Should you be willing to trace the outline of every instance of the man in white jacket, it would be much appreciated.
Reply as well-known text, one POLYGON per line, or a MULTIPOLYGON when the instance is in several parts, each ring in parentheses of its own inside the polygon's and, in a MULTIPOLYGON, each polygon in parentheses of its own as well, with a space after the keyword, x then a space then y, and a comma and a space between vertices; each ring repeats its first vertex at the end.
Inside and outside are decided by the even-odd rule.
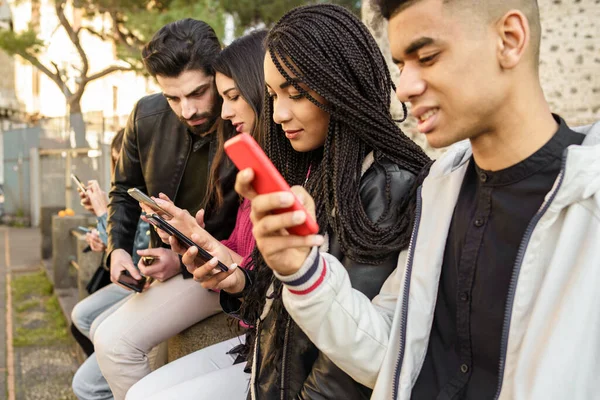
MULTIPOLYGON (((289 196, 277 194, 256 197, 250 186, 252 172, 243 170, 238 176, 237 190, 252 199, 252 218, 258 247, 278 278, 286 284, 282 295, 288 312, 319 348, 355 380, 374 388, 373 399, 590 399, 599 397, 600 273, 600 124, 571 130, 560 117, 551 113, 539 82, 538 67, 541 30, 536 0, 398 0, 381 2, 383 16, 389 19, 389 36, 392 54, 402 73, 396 87, 399 100, 411 103, 411 112, 418 120, 418 129, 433 147, 454 146, 433 164, 417 195, 417 215, 409 248, 401 253, 396 269, 373 302, 351 288, 345 268, 334 258, 317 250, 324 240, 321 236, 298 237, 285 234, 284 228, 304 222, 301 213, 270 214, 273 210, 291 205, 289 196)), ((298 189, 307 207, 311 205, 310 196, 298 189)))

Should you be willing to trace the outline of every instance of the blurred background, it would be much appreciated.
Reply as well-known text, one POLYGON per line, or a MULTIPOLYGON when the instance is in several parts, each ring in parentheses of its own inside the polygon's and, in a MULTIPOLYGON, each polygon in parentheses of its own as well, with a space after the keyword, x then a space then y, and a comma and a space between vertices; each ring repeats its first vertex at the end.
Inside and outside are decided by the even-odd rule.
MULTIPOLYGON (((108 190, 110 176, 109 169, 108 144, 117 130, 123 127, 134 104, 140 97, 158 90, 153 80, 143 73, 140 61, 140 48, 165 23, 186 17, 204 20, 214 27, 224 45, 245 32, 260 27, 269 27, 290 8, 311 2, 300 0, 200 0, 194 2, 178 0, 0 0, 0 214, 5 224, 39 226, 43 208, 73 208, 77 213, 82 211, 69 175, 73 172, 82 180, 97 179, 108 190)), ((581 125, 600 119, 600 25, 600 2, 596 0, 539 0, 543 29, 541 79, 554 111, 560 114, 572 125, 581 125)), ((368 1, 341 0, 334 2, 348 8, 363 19, 389 59, 385 23, 368 1)), ((411 119, 401 126, 413 139, 426 148, 422 139, 414 131, 411 119)), ((391 108, 400 117, 399 105, 395 101, 391 108)), ((397 74, 396 68, 390 63, 391 72, 397 74)), ((439 153, 426 149, 434 157, 439 153)))

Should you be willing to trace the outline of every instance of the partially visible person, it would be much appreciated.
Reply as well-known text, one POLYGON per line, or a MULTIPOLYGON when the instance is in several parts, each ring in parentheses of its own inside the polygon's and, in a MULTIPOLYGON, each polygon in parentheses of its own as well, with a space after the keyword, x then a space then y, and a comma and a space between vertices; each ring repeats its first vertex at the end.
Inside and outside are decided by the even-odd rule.
POLYGON ((219 117, 221 103, 216 92, 212 64, 222 49, 214 30, 204 22, 191 19, 184 19, 166 25, 159 30, 141 52, 145 68, 157 81, 163 93, 143 97, 137 104, 126 126, 123 147, 115 172, 108 207, 108 262, 114 283, 125 270, 137 280, 143 275, 156 279, 146 291, 134 295, 98 324, 93 337, 97 361, 116 399, 121 400, 131 386, 150 372, 149 353, 151 349, 185 329, 220 311, 218 294, 204 289, 193 281, 176 253, 164 246, 152 229, 151 248, 137 252, 141 256, 153 256, 157 259, 149 266, 140 261, 136 266, 132 259, 132 247, 136 224, 141 212, 139 205, 126 191, 134 187, 149 195, 163 193, 172 198, 177 206, 195 215, 203 210, 206 230, 217 239, 226 239, 234 227, 239 199, 233 188, 235 170, 232 165, 223 162, 213 167, 217 147, 217 131, 222 130, 223 137, 228 138, 235 132, 231 125, 219 117))
MULTIPOLYGON (((594 399, 600 390, 597 335, 600 330, 600 319, 595 317, 600 306, 600 123, 571 129, 561 117, 552 113, 540 84, 539 67, 541 28, 536 0, 380 0, 387 19, 391 52, 401 72, 395 93, 400 100, 410 102, 419 130, 433 147, 453 145, 433 166, 418 191, 416 220, 409 248, 400 254, 397 268, 372 303, 351 286, 349 275, 337 259, 308 245, 311 239, 282 235, 280 229, 294 225, 289 214, 271 215, 279 195, 253 197, 252 215, 257 246, 284 285, 283 296, 285 306, 302 329, 337 365, 361 383, 374 388, 373 399, 594 399), (303 291, 304 281, 312 287, 303 291)), ((249 179, 240 176, 239 186, 250 192, 249 179)))
MULTIPOLYGON (((274 164, 291 185, 302 185, 316 198, 312 208, 320 228, 320 237, 294 238, 298 243, 320 245, 346 268, 352 283, 365 299, 373 297, 396 266, 399 250, 408 246, 411 222, 415 214, 410 201, 416 176, 429 160, 425 153, 401 131, 392 118, 389 107, 393 86, 385 60, 373 37, 358 18, 341 6, 321 4, 296 8, 281 18, 268 34, 265 44, 267 50, 263 63, 266 87, 264 106, 265 119, 264 148, 274 164)), ((251 256, 254 269, 246 276, 240 267, 226 272, 216 272, 213 264, 198 267, 196 276, 205 286, 221 288, 221 304, 226 312, 240 316, 248 325, 254 325, 256 338, 251 344, 250 376, 241 377, 233 368, 216 367, 212 371, 149 394, 146 398, 208 399, 222 392, 222 398, 283 399, 368 399, 371 390, 357 383, 322 354, 293 321, 283 305, 281 294, 282 286, 257 250, 251 256)), ((211 358, 213 347, 188 357, 188 364, 204 364, 211 358)), ((289 202, 293 194, 279 194, 273 203, 289 202)), ((310 291, 313 282, 303 282, 300 291, 310 291)), ((305 213, 293 213, 294 221, 303 222, 305 213)), ((191 261, 192 253, 183 257, 186 262, 191 261)), ((256 238, 258 227, 254 224, 253 231, 256 238)))
MULTIPOLYGON (((264 85, 263 63, 265 51, 263 42, 268 32, 259 30, 237 39, 222 51, 213 64, 217 90, 222 99, 221 117, 231 122, 238 133, 250 134, 261 143, 260 134, 264 85)), ((235 398, 235 393, 243 392, 249 377, 244 370, 247 353, 246 336, 240 336, 189 355, 170 363, 142 379, 127 392, 127 399, 146 399, 155 393, 167 390, 166 395, 171 395, 167 389, 180 384, 193 377, 211 375, 223 374, 225 369, 231 385, 225 389, 216 384, 206 388, 205 396, 214 393, 214 398, 235 398)), ((250 203, 247 199, 240 203, 237 215, 236 226, 228 239, 219 241, 209 234, 188 212, 177 207, 163 193, 155 201, 174 217, 168 221, 178 230, 194 240, 196 244, 210 253, 214 258, 210 264, 216 266, 217 259, 227 264, 232 271, 241 266, 242 274, 229 275, 229 280, 244 280, 249 278, 242 270, 248 267, 251 261, 250 257, 255 245, 250 218, 250 203)), ((197 248, 191 248, 188 255, 190 259, 186 266, 203 287, 219 290, 221 285, 203 281, 203 275, 199 274, 204 263, 197 257, 197 248)), ((178 245, 176 239, 159 230, 162 239, 170 244, 175 251, 182 255, 186 253, 185 249, 178 245)), ((223 151, 223 137, 220 141, 218 156, 226 157, 223 151)), ((144 207, 147 212, 152 212, 149 208, 144 207)))
MULTIPOLYGON (((71 319, 78 332, 89 340, 93 337, 91 332, 95 326, 105 318, 102 314, 118 305, 128 297, 132 295, 131 291, 125 289, 118 285, 109 284, 84 299, 76 304, 71 314, 71 319)), ((109 400, 113 398, 108 384, 101 374, 95 355, 87 352, 89 357, 79 368, 73 377, 72 388, 79 400, 109 400)), ((108 197, 100 187, 97 181, 89 181, 86 192, 80 194, 82 205, 97 216, 97 228, 91 233, 86 233, 86 240, 93 251, 102 252, 106 250, 107 232, 106 234, 108 197)), ((140 219, 138 223, 134 245, 135 262, 140 260, 137 251, 148 247, 150 234, 148 223, 140 219)), ((124 130, 119 130, 111 142, 111 176, 121 152, 124 135, 124 130)), ((93 353, 93 344, 90 340, 91 352, 93 353)), ((85 345, 89 347, 86 340, 85 345)))

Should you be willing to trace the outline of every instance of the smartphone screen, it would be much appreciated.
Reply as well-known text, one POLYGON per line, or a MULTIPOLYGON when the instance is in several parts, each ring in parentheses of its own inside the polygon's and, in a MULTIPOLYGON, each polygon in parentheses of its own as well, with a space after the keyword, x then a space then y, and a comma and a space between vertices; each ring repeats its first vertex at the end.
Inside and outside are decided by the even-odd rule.
POLYGON ((130 188, 127 192, 130 196, 137 200, 137 201, 146 205, 152 209, 157 213, 167 216, 168 218, 172 218, 172 215, 159 206, 153 199, 138 189, 136 188, 130 188))
POLYGON ((127 287, 139 293, 143 290, 146 280, 145 276, 139 281, 132 277, 127 270, 123 270, 119 277, 118 282, 127 287))

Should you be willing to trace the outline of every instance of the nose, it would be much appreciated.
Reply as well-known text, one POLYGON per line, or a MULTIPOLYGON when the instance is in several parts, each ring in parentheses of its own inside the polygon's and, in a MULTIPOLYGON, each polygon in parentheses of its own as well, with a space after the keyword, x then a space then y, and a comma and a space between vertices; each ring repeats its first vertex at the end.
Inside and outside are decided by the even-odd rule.
POLYGON ((194 102, 187 99, 183 99, 181 102, 182 112, 182 117, 187 120, 194 116, 197 112, 197 108, 194 103, 194 102))
POLYGON ((232 120, 235 115, 235 114, 231 106, 227 101, 223 101, 221 111, 221 115, 222 119, 227 120, 232 120))
POLYGON ((283 124, 291 119, 291 113, 286 101, 281 101, 276 98, 273 101, 273 119, 275 123, 279 124, 283 124))
POLYGON ((402 102, 410 102, 415 98, 421 95, 425 92, 427 86, 421 75, 419 70, 408 65, 405 65, 400 75, 396 90, 396 97, 402 102))

